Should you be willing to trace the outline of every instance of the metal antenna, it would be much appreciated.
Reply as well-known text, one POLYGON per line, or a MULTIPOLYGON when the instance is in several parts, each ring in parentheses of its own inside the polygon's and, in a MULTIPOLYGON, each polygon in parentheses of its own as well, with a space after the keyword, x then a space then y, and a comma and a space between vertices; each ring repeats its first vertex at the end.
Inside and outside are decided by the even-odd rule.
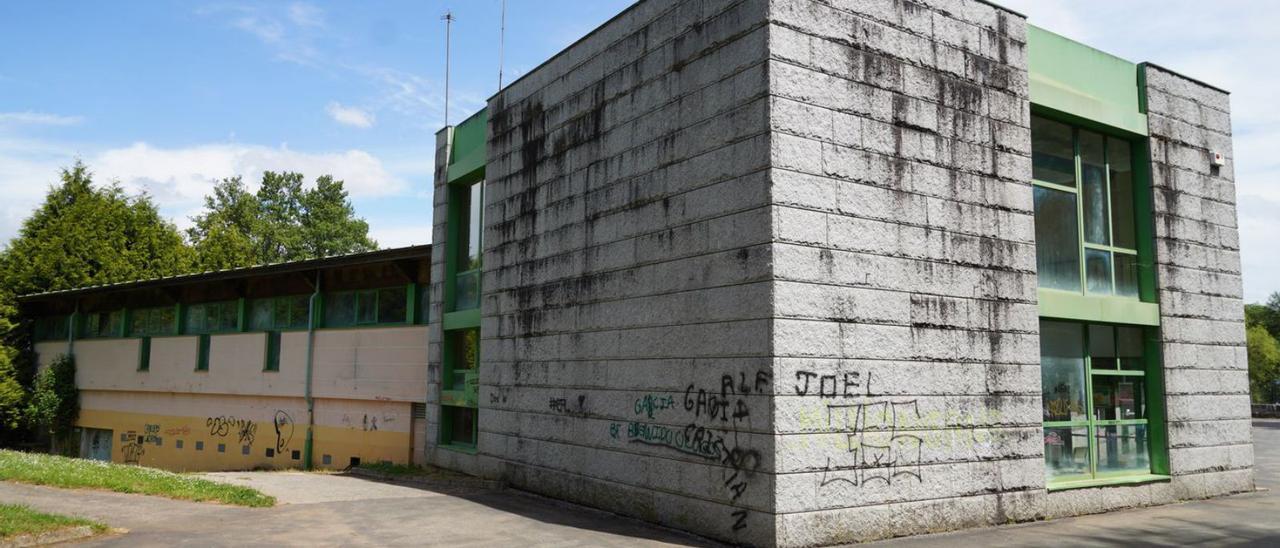
POLYGON ((444 126, 449 127, 449 88, 450 66, 451 23, 457 19, 448 9, 441 19, 446 22, 446 63, 444 113, 444 126))
POLYGON ((500 36, 499 64, 498 77, 498 90, 501 91, 503 83, 503 68, 504 60, 505 38, 505 22, 506 0, 501 0, 500 36))

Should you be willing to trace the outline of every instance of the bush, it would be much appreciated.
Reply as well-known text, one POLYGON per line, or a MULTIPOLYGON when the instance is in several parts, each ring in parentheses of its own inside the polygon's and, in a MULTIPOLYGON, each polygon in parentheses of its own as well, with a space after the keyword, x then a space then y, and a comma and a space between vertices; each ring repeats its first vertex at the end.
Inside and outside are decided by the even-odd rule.
POLYGON ((76 371, 74 357, 67 355, 61 355, 44 370, 38 374, 28 410, 28 418, 36 425, 45 428, 55 442, 68 439, 72 431, 79 412, 78 389, 75 382, 76 371))

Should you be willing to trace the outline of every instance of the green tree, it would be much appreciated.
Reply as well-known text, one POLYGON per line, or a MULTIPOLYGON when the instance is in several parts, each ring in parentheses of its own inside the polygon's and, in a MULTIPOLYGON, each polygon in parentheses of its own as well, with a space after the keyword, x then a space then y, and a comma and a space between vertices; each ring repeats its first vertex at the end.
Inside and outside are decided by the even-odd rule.
POLYGON ((258 192, 250 193, 239 178, 226 179, 217 185, 212 196, 206 197, 204 212, 194 218, 194 226, 188 230, 188 237, 197 249, 202 269, 213 270, 323 257, 377 249, 376 243, 368 237, 368 223, 356 216, 343 182, 326 175, 318 178, 314 188, 305 189, 303 176, 298 173, 265 172, 258 192))
POLYGON ((53 186, 40 207, 27 220, 0 259, 0 284, 13 295, 64 289, 186 273, 192 269, 195 256, 173 224, 161 218, 155 205, 147 195, 128 196, 118 184, 95 186, 87 167, 78 161, 73 167, 62 171, 60 184, 53 186))
POLYGON ((28 410, 28 417, 35 424, 47 430, 56 445, 70 436, 79 412, 79 394, 75 379, 76 369, 74 357, 67 355, 61 355, 46 367, 37 377, 28 410))
POLYGON ((1248 326, 1246 333, 1247 340, 1248 368, 1251 390, 1255 402, 1263 401, 1272 394, 1274 381, 1280 378, 1280 343, 1261 325, 1248 326))
POLYGON ((16 317, 16 313, 10 305, 0 299, 0 445, 20 437, 23 424, 23 413, 27 395, 23 382, 22 358, 17 345, 3 344, 18 332, 10 318, 16 317))

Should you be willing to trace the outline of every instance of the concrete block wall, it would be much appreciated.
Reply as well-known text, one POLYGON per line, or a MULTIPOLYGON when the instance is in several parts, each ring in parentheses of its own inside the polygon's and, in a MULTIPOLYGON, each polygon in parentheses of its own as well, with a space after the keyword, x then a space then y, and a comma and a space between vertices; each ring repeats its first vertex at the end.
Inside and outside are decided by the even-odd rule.
POLYGON ((823 545, 1035 518, 1040 512, 1045 480, 1040 415, 1040 381, 1025 22, 1021 16, 977 1, 894 1, 774 0, 770 10, 770 82, 775 285, 774 364, 778 442, 777 508, 779 545, 823 545))
MULTIPOLYGON (((670 525, 723 540, 763 545, 774 544, 771 325, 772 308, 768 98, 766 0, 652 0, 638 3, 490 99, 486 177, 479 428, 477 454, 467 466, 525 489, 670 525)), ((437 220, 443 219, 442 193, 437 186, 437 220)))
POLYGON ((1254 489, 1250 407, 1243 311, 1241 271, 1231 137, 1229 94, 1153 65, 1144 65, 1152 162, 1157 274, 1160 301, 1168 419, 1172 495, 1184 500, 1254 489), (1211 166, 1211 153, 1222 153, 1226 160, 1224 167, 1211 166))

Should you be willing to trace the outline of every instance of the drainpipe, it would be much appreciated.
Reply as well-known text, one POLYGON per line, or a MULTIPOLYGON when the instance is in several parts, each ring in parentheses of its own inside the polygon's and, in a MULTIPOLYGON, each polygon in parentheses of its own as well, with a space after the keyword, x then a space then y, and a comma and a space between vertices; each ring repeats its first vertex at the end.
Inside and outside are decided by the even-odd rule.
POLYGON ((314 401, 312 391, 313 368, 316 324, 317 320, 317 304, 320 298, 321 284, 321 272, 317 270, 314 290, 309 301, 308 339, 305 369, 305 399, 307 410, 307 427, 303 453, 304 469, 312 470, 314 412, 314 401))

